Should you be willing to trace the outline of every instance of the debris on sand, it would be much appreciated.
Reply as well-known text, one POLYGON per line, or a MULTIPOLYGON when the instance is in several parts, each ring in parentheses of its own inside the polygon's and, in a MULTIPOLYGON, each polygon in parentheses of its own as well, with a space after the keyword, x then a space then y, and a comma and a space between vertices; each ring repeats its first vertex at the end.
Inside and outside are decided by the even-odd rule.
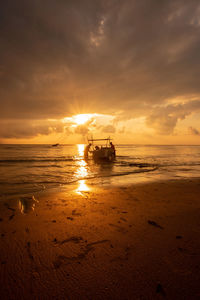
POLYGON ((157 284, 156 293, 158 293, 162 295, 163 296, 167 295, 166 294, 161 284, 159 284, 161 283, 157 284))
POLYGON ((177 235, 176 238, 177 239, 179 239, 184 238, 180 235, 177 235))
POLYGON ((163 227, 154 221, 150 220, 148 220, 148 224, 149 224, 158 228, 163 229, 165 229, 163 227))
POLYGON ((10 205, 6 202, 5 201, 4 205, 6 208, 12 211, 15 211, 15 209, 9 206, 10 205))
POLYGON ((9 218, 9 220, 12 220, 15 215, 16 214, 12 214, 9 218))

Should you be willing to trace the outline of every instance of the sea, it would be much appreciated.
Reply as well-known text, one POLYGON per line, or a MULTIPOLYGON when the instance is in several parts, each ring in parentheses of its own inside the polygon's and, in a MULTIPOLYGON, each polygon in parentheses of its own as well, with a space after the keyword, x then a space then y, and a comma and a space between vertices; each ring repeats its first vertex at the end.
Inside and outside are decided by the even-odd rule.
POLYGON ((56 148, 51 145, 16 145, 0 144, 0 201, 16 197, 32 196, 46 190, 59 187, 71 188, 75 185, 87 192, 87 185, 99 186, 109 186, 135 184, 146 182, 162 180, 172 180, 194 178, 200 178, 200 146, 160 145, 116 145, 116 161, 107 163, 95 163, 92 159, 84 160, 83 153, 85 144, 69 145, 58 145, 56 148))

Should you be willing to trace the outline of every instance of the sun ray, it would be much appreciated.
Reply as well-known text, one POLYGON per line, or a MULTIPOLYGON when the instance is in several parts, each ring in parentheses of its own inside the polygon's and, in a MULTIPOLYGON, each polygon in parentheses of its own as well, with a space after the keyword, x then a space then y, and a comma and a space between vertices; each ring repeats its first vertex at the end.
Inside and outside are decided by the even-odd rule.
POLYGON ((92 118, 92 114, 79 114, 77 115, 76 115, 73 117, 75 122, 77 125, 81 125, 84 124, 92 118))

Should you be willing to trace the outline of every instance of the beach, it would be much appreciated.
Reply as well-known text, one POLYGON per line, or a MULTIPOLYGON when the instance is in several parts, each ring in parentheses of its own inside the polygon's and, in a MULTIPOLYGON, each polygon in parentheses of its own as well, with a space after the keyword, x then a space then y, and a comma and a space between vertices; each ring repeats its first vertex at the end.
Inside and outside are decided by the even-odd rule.
POLYGON ((0 7, 0 210, 0 300, 200 300, 200 83, 200 1, 169 0, 165 1, 146 0, 72 1, 62 0, 58 1, 14 0, 1 2, 0 7))
POLYGON ((88 188, 82 189, 75 185, 70 187, 52 189, 39 193, 34 197, 20 197, 7 201, 0 201, 0 260, 1 299, 163 299, 200 299, 199 281, 200 277, 200 221, 199 217, 200 209, 199 195, 200 191, 200 181, 196 179, 173 180, 114 186, 97 186, 88 184, 88 188))

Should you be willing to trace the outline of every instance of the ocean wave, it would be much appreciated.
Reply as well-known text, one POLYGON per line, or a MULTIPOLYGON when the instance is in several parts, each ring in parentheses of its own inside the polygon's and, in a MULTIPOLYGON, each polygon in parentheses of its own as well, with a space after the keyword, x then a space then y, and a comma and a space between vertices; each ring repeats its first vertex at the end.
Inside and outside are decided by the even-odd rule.
POLYGON ((188 165, 188 167, 192 166, 190 167, 196 166, 200 166, 200 162, 187 162, 179 163, 173 162, 175 163, 164 163, 160 164, 160 166, 165 167, 187 167, 188 165))
MULTIPOLYGON (((90 179, 101 178, 108 177, 123 176, 132 174, 141 173, 152 172, 158 169, 158 167, 151 167, 147 169, 136 169, 128 171, 122 171, 109 173, 96 173, 85 176, 74 177, 73 173, 72 172, 70 178, 53 174, 53 175, 50 176, 49 174, 43 174, 42 177, 51 177, 49 180, 39 179, 37 181, 33 181, 32 177, 31 176, 30 181, 21 179, 22 180, 14 181, 13 179, 12 184, 15 185, 32 185, 53 184, 68 184, 79 181, 79 180, 90 179), (59 178, 60 180, 57 179, 59 178)), ((10 185, 10 183, 5 181, 0 181, 0 185, 10 185)))
POLYGON ((140 168, 149 167, 156 167, 160 166, 158 164, 142 163, 135 163, 121 162, 122 163, 117 165, 119 166, 126 167, 136 167, 140 168))
POLYGON ((74 161, 78 161, 83 159, 73 158, 64 158, 66 159, 60 158, 52 159, 46 158, 48 159, 4 159, 6 160, 2 159, 1 158, 0 163, 24 163, 28 162, 29 163, 34 162, 32 163, 39 162, 59 162, 74 161))

